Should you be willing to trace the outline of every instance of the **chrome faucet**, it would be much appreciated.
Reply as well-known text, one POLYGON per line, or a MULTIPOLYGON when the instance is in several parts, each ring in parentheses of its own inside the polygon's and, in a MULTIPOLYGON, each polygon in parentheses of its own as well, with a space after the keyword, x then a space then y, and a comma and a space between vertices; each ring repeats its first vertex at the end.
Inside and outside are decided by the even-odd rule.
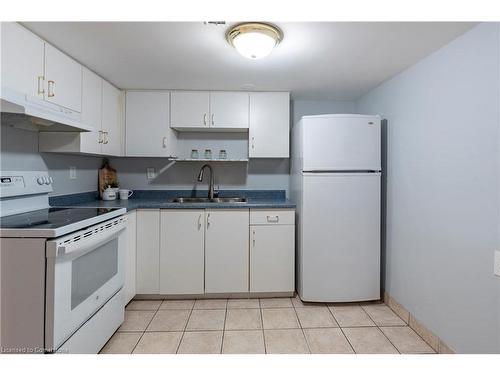
POLYGON ((204 164, 201 168, 199 173, 197 179, 198 182, 202 182, 205 168, 208 168, 210 172, 210 178, 208 196, 209 200, 214 198, 214 173, 212 167, 208 164, 204 164))

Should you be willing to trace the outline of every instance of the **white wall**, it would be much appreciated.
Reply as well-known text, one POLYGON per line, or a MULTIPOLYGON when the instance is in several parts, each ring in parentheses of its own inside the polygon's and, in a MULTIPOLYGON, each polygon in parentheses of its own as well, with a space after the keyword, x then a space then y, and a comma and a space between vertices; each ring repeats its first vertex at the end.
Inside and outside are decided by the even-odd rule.
MULTIPOLYGON (((172 162, 159 158, 111 158, 111 165, 117 169, 120 186, 131 189, 188 189, 208 190, 209 175, 205 174, 203 183, 196 183, 197 176, 203 162, 177 162, 153 180, 147 180, 146 175, 146 169, 153 166, 157 172, 172 162)), ((210 163, 214 171, 216 184, 222 189, 282 190, 288 191, 289 165, 288 159, 264 159, 262 160, 251 160, 247 163, 240 162, 222 163, 210 163)))
POLYGON ((489 23, 478 26, 407 70, 373 90, 358 101, 357 110, 361 113, 380 113, 387 121, 387 167, 386 289, 427 326, 459 353, 500 353, 500 278, 492 276, 493 250, 499 248, 499 100, 499 24, 489 23))
POLYGON ((38 133, 14 128, 8 126, 2 125, 0 129, 1 146, 0 147, 0 170, 7 170, 21 171, 28 170, 49 170, 54 180, 53 186, 54 190, 53 195, 64 194, 89 191, 97 189, 97 170, 100 166, 101 161, 101 157, 38 153, 38 133), (73 180, 69 179, 69 166, 77 166, 77 179, 73 180))
POLYGON ((302 116, 307 115, 335 114, 336 113, 354 113, 356 108, 355 107, 355 101, 342 101, 320 100, 295 100, 291 102, 291 107, 293 123, 294 124, 298 122, 302 116))

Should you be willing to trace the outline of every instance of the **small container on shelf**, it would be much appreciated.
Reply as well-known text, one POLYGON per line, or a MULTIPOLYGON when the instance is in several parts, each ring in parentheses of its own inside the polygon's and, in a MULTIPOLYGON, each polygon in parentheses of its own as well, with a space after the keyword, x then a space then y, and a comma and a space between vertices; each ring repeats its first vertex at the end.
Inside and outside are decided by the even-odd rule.
POLYGON ((219 152, 219 159, 224 160, 228 159, 227 158, 227 154, 226 150, 222 149, 219 152))
POLYGON ((199 158, 199 154, 197 149, 192 149, 191 152, 191 159, 197 159, 199 158))
POLYGON ((206 149, 204 155, 205 159, 212 159, 212 153, 211 149, 206 149))

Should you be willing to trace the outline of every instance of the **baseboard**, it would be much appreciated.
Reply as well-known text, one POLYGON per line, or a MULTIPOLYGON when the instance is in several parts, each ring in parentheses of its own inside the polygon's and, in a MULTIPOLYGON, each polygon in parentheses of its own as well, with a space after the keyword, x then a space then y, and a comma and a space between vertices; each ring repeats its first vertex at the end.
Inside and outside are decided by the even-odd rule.
POLYGON ((164 294, 136 294, 133 299, 140 300, 148 300, 171 299, 199 299, 236 298, 262 298, 285 297, 293 297, 295 293, 292 290, 287 292, 253 292, 231 293, 216 293, 194 294, 178 294, 174 295, 164 294))
POLYGON ((455 354, 455 351, 421 322, 416 319, 413 314, 409 311, 395 299, 386 292, 384 292, 384 302, 406 323, 430 346, 439 354, 455 354))

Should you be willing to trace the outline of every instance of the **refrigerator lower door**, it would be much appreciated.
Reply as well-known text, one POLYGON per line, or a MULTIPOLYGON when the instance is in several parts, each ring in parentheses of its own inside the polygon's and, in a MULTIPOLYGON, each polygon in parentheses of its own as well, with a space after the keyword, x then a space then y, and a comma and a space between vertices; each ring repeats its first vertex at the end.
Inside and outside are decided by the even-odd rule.
POLYGON ((303 192, 299 232, 298 257, 300 263, 298 267, 298 290, 301 300, 315 302, 348 302, 380 299, 380 173, 303 173, 303 192))

